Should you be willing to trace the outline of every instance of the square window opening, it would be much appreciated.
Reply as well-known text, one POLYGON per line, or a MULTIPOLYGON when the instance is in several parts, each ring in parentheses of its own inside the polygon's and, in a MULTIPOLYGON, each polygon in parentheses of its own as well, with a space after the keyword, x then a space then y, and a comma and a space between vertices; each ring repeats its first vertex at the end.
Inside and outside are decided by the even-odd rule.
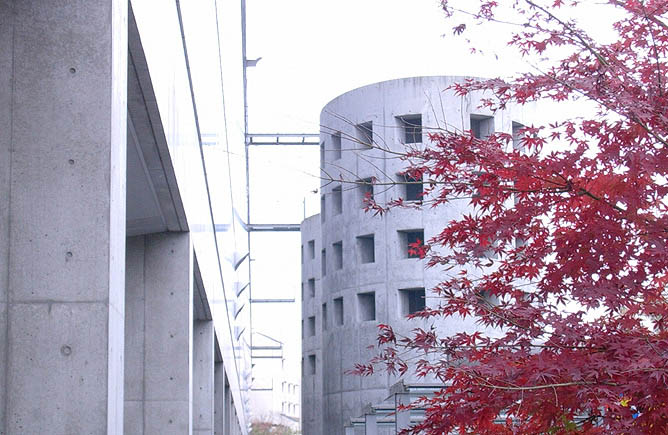
POLYGON ((411 246, 412 245, 419 243, 420 245, 424 244, 425 239, 424 236, 424 230, 420 229, 413 230, 409 230, 399 231, 399 235, 401 250, 401 258, 420 258, 416 248, 411 246))
POLYGON ((321 209, 320 212, 320 218, 321 222, 325 222, 326 216, 326 202, 325 195, 321 195, 320 202, 321 209))
POLYGON ((404 192, 403 199, 406 201, 422 201, 424 194, 424 185, 422 177, 418 178, 413 177, 407 174, 402 174, 400 178, 399 182, 403 184, 404 188, 404 192))
POLYGON ((328 304, 324 303, 322 305, 322 318, 321 316, 322 322, 322 330, 325 331, 327 330, 327 305, 328 304))
POLYGON ((333 299, 334 316, 335 325, 340 326, 344 324, 344 314, 343 297, 338 298, 333 299))
POLYGON ((324 248, 321 252, 321 274, 322 276, 326 276, 327 272, 327 258, 326 251, 324 248))
POLYGON ((333 243, 334 261, 334 266, 336 270, 340 270, 343 269, 343 255, 342 242, 336 242, 338 243, 333 243))
POLYGON ((402 131, 402 136, 404 143, 408 144, 415 143, 422 143, 422 114, 416 115, 408 115, 397 117, 400 127, 402 131))
POLYGON ((375 249, 374 236, 372 233, 371 235, 357 236, 357 242, 360 259, 360 263, 366 264, 367 263, 375 263, 375 249))
POLYGON ((320 144, 320 168, 323 169, 324 169, 325 163, 325 144, 326 143, 322 142, 320 144))
POLYGON ((402 316, 405 316, 424 310, 426 305, 425 302, 425 288, 409 288, 407 289, 399 289, 400 307, 402 316))
POLYGON ((485 139, 491 135, 494 131, 494 118, 489 116, 475 115, 470 115, 470 124, 472 133, 475 138, 481 139, 485 139))
POLYGON ((309 355, 308 358, 308 372, 311 376, 316 374, 316 356, 314 355, 309 355))
POLYGON ((371 321, 376 319, 375 296, 375 292, 368 292, 366 293, 360 293, 357 295, 358 299, 358 309, 359 319, 362 321, 371 321))
POLYGON ((338 186, 332 189, 332 213, 335 215, 341 214, 343 206, 342 197, 342 186, 338 186))
POLYGON ((360 201, 364 207, 366 205, 366 201, 375 199, 374 198, 373 178, 362 179, 358 180, 358 189, 360 197, 360 201))
POLYGON ((314 298, 315 296, 315 280, 314 278, 310 278, 308 281, 308 285, 309 295, 310 298, 314 298))
POLYGON ((341 159, 342 155, 342 143, 341 132, 337 132, 331 135, 332 153, 332 160, 337 160, 341 159))
POLYGON ((371 121, 362 123, 355 126, 357 140, 363 147, 369 148, 373 147, 373 125, 371 121))
POLYGON ((314 259, 315 257, 315 242, 314 240, 310 240, 309 242, 308 240, 308 254, 310 259, 314 259))
POLYGON ((521 131, 526 127, 521 124, 516 122, 512 122, 512 134, 513 150, 518 151, 522 151, 523 147, 521 142, 525 134, 521 131))
POLYGON ((316 321, 315 316, 310 316, 308 319, 308 324, 307 322, 308 328, 308 336, 310 337, 315 336, 316 326, 315 328, 316 321))

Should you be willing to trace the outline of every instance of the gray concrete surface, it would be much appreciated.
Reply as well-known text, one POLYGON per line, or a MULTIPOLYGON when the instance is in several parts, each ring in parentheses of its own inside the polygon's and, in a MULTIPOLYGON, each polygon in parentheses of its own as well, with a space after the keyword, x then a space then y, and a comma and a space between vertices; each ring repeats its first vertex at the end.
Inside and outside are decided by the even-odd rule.
POLYGON ((127 39, 127 1, 81 0, 58 4, 29 1, 2 2, 0 9, 0 107, 0 130, 0 192, 4 206, 0 208, 3 244, 0 264, 7 323, 7 332, 1 335, 6 363, 4 432, 9 433, 121 433, 122 425, 123 328, 125 224, 125 142, 127 39), (11 94, 6 90, 11 76, 11 94), (7 131, 7 116, 12 120, 7 131), (7 164, 11 169, 7 180, 7 164))
POLYGON ((193 332, 193 434, 200 435, 212 435, 214 432, 214 333, 213 322, 209 320, 195 320, 193 332))

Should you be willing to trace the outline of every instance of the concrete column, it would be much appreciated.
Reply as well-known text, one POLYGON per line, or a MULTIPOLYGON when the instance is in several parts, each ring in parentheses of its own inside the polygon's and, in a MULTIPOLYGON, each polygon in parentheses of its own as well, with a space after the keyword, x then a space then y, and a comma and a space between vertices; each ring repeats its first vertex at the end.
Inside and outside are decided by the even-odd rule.
POLYGON ((365 435, 378 435, 377 418, 376 414, 366 414, 365 417, 365 435))
POLYGON ((411 401, 409 395, 404 393, 395 393, 395 411, 396 433, 400 433, 401 431, 410 427, 410 410, 398 410, 399 406, 406 406, 410 405, 411 401))
POLYGON ((124 433, 129 434, 143 435, 144 431, 144 401, 145 397, 144 380, 144 353, 145 335, 144 331, 145 317, 145 273, 144 269, 145 259, 145 236, 139 236, 126 239, 126 289, 125 312, 125 372, 124 387, 125 394, 124 405, 124 433))
POLYGON ((226 435, 232 434, 232 428, 233 402, 230 388, 229 384, 226 380, 225 384, 224 403, 224 429, 223 433, 226 435))
POLYGON ((352 426, 346 426, 345 429, 345 435, 354 435, 355 433, 354 427, 352 426))
POLYGON ((193 312, 193 259, 191 239, 188 233, 162 233, 146 236, 145 258, 144 371, 144 435, 192 434, 192 376, 193 312))
POLYGON ((0 432, 10 435, 40 433, 123 434, 124 285, 127 51, 127 0, 75 0, 64 2, 45 2, 38 0, 0 0, 0 205, 0 352, 2 356, 0 400, 7 415, 0 414, 0 432))
POLYGON ((193 337, 193 434, 200 435, 212 435, 214 428, 214 334, 213 320, 197 320, 194 322, 193 337))
POLYGON ((224 364, 221 362, 216 362, 214 368, 214 435, 224 435, 225 419, 225 375, 224 364))

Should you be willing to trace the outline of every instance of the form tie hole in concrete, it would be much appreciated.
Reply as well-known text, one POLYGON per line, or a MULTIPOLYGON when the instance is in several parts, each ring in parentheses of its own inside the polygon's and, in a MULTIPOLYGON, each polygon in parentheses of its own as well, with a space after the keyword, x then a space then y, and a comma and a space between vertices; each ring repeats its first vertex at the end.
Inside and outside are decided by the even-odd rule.
POLYGON ((64 356, 70 356, 72 352, 72 351, 71 347, 67 345, 63 345, 60 350, 61 354, 64 356))
POLYGON ((76 69, 74 67, 70 67, 72 68, 69 68, 69 72, 72 74, 75 74, 76 73, 76 69))
POLYGON ((66 261, 73 257, 73 253, 71 251, 67 251, 69 252, 66 252, 66 261))
POLYGON ((76 160, 70 159, 69 158, 68 162, 70 165, 74 165, 75 161, 76 160))

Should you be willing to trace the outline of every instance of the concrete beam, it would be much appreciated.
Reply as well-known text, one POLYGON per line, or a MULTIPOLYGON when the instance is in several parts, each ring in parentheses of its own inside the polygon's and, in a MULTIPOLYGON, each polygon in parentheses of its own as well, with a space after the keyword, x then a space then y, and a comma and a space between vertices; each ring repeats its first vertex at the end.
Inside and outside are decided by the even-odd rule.
POLYGON ((0 412, 0 432, 8 434, 52 433, 55 429, 70 433, 123 434, 123 378, 125 211, 127 49, 127 0, 77 0, 47 3, 37 0, 0 0, 0 178, 0 258, 0 348, 6 381, 0 378, 0 399, 7 414, 5 419, 0 412), (4 128, 8 114, 11 118, 11 129, 4 128))

